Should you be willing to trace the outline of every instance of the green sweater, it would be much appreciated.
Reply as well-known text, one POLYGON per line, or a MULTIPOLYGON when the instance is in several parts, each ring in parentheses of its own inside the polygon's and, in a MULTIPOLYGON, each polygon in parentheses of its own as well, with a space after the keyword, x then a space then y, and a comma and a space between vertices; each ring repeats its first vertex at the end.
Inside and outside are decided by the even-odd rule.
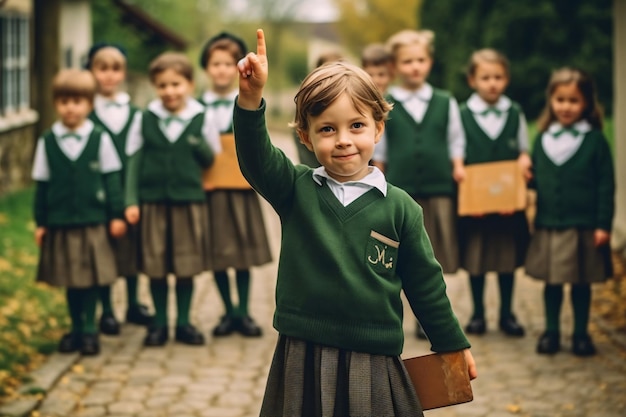
POLYGON ((454 351, 470 347, 451 309, 440 265, 435 260, 430 242, 423 225, 422 211, 410 196, 399 188, 389 185, 386 198, 376 189, 372 189, 346 207, 341 204, 326 185, 320 186, 312 178, 312 169, 303 165, 294 165, 282 152, 271 144, 265 125, 265 103, 256 111, 247 111, 236 106, 234 115, 235 135, 239 161, 244 175, 250 183, 276 210, 281 219, 282 239, 277 281, 274 326, 281 334, 339 348, 381 355, 400 355, 403 345, 401 290, 405 292, 412 308, 428 334, 434 351, 454 351))
POLYGON ((512 160, 519 158, 519 141, 517 136, 519 128, 520 111, 518 106, 514 104, 509 108, 507 120, 499 136, 495 139, 491 139, 480 127, 466 103, 463 103, 460 108, 461 119, 466 135, 466 152, 465 165, 490 162, 512 160))
POLYGON ((38 226, 59 227, 73 227, 105 223, 114 218, 123 218, 123 199, 120 172, 114 172, 102 174, 100 170, 99 157, 100 142, 103 131, 95 126, 83 151, 76 161, 72 161, 66 156, 58 145, 55 135, 50 130, 43 135, 50 176, 49 181, 38 181, 35 197, 35 219, 38 226))
POLYGON ((179 138, 173 143, 169 141, 159 127, 159 118, 150 111, 144 111, 141 130, 144 142, 142 148, 128 159, 126 197, 126 206, 135 205, 142 203, 162 203, 167 202, 180 203, 201 202, 205 200, 205 194, 202 184, 202 171, 213 164, 214 154, 202 136, 202 126, 204 122, 204 113, 199 114, 191 120, 179 138))
POLYGON ((572 157, 560 166, 555 165, 546 155, 542 145, 541 133, 537 136, 532 155, 534 174, 533 186, 537 191, 537 211, 535 222, 537 227, 554 229, 579 228, 611 230, 614 208, 614 198, 615 186, 612 156, 606 139, 600 130, 591 130, 586 134, 580 147, 572 157))
POLYGON ((435 89, 421 123, 417 123, 413 117, 391 96, 387 99, 395 105, 386 123, 387 156, 386 167, 386 176, 389 182, 401 188, 413 196, 418 197, 441 196, 451 196, 455 194, 455 183, 452 176, 452 164, 449 154, 447 137, 450 100, 449 93, 435 89))
MULTIPOLYGON (((128 133, 134 119, 135 115, 139 110, 136 106, 130 105, 129 108, 129 113, 127 122, 120 132, 116 133, 110 130, 108 126, 98 117, 95 111, 92 111, 89 116, 92 121, 106 131, 111 136, 123 166, 125 168, 127 159, 126 152, 126 144, 128 133)), ((124 175, 124 170, 122 172, 124 175)))

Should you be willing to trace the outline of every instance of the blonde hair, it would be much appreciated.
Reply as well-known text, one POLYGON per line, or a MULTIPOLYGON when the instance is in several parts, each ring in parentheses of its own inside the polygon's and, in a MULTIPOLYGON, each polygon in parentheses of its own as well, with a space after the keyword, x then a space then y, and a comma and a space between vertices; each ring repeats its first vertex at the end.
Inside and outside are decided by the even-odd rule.
POLYGON ((158 56, 150 63, 148 72, 149 74, 150 81, 154 83, 156 76, 161 73, 169 69, 173 70, 191 82, 193 81, 193 67, 188 57, 182 53, 174 52, 164 52, 158 56))
POLYGON ((434 45, 435 35, 433 31, 429 30, 419 30, 405 29, 391 36, 386 43, 386 47, 394 60, 397 58, 397 53, 399 48, 416 44, 419 44, 425 46, 431 59, 434 55, 434 45))
POLYGON ((91 102, 93 102, 97 87, 95 78, 91 72, 87 70, 73 69, 65 69, 60 71, 59 71, 53 80, 52 87, 52 92, 53 100, 64 98, 71 98, 80 97, 88 99, 91 102))
POLYGON ((580 69, 568 67, 564 67, 553 71, 546 90, 546 104, 537 122, 538 130, 542 132, 547 130, 551 123, 557 120, 550 103, 551 98, 558 86, 567 84, 574 83, 583 97, 585 105, 581 118, 588 121, 594 127, 598 129, 602 129, 603 123, 603 111, 597 99, 596 88, 592 78, 588 73, 580 69))
POLYGON ((90 64, 90 69, 92 69, 96 66, 100 65, 113 66, 113 67, 117 66, 125 70, 126 68, 126 58, 119 48, 112 46, 106 46, 97 50, 91 59, 90 64))
POLYGON ((361 56, 361 66, 365 68, 369 66, 380 66, 389 64, 392 60, 392 57, 385 45, 381 43, 375 43, 367 45, 362 51, 361 56))
POLYGON ((385 100, 367 73, 357 66, 339 61, 325 64, 313 70, 303 81, 294 99, 296 106, 295 119, 291 126, 302 132, 307 132, 309 128, 309 118, 318 116, 328 108, 341 94, 346 93, 358 111, 363 114, 370 110, 376 122, 385 121, 392 105, 385 100))
POLYGON ((507 76, 510 77, 510 65, 508 60, 505 55, 494 49, 489 48, 485 48, 476 51, 471 54, 466 71, 468 77, 474 76, 477 68, 480 63, 491 63, 500 64, 504 69, 507 76))

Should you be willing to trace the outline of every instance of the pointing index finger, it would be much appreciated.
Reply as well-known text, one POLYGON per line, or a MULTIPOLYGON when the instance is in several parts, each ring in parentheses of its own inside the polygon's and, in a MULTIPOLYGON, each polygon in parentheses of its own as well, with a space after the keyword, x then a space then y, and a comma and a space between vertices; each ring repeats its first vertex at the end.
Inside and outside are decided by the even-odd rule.
POLYGON ((257 32, 257 55, 260 56, 266 56, 266 45, 265 40, 264 33, 262 29, 258 29, 257 32))

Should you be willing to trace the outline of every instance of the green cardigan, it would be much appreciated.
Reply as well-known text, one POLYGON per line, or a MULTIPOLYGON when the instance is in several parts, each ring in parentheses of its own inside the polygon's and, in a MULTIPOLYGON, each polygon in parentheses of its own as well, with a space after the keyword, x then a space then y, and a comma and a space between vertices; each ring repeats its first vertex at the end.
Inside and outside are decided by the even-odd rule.
POLYGON ((546 155, 542 145, 542 132, 537 136, 532 155, 534 174, 534 179, 531 185, 537 190, 537 211, 535 222, 537 227, 554 229, 579 228, 611 230, 614 208, 615 183, 612 156, 606 139, 601 131, 593 129, 586 134, 578 151, 561 166, 555 165, 546 155))
POLYGON ((59 227, 72 227, 96 224, 102 224, 114 218, 123 218, 124 207, 121 187, 122 179, 119 171, 104 174, 100 172, 99 155, 101 136, 103 132, 99 127, 95 126, 89 137, 84 149, 76 161, 69 160, 59 146, 56 138, 52 131, 46 132, 43 136, 46 154, 50 172, 50 179, 46 181, 38 181, 35 196, 35 220, 38 226, 59 227))
POLYGON ((451 309, 440 265, 435 260, 430 242, 424 228, 421 209, 407 193, 389 184, 386 198, 376 189, 372 189, 346 207, 339 202, 325 183, 321 186, 312 179, 312 169, 303 165, 294 165, 282 152, 271 144, 265 125, 265 103, 256 111, 247 111, 236 106, 234 114, 235 136, 239 161, 244 175, 250 183, 276 210, 281 219, 282 241, 278 272, 274 326, 281 334, 339 348, 381 355, 400 355, 403 345, 401 290, 405 292, 412 308, 428 335, 434 351, 455 351, 470 347, 451 309))

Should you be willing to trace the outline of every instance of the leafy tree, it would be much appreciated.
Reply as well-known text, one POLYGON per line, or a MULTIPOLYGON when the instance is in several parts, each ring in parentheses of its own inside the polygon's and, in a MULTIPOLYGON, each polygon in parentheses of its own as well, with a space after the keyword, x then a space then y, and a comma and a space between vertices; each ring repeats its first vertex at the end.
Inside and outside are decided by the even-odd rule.
POLYGON ((537 117, 545 102, 545 89, 552 70, 562 66, 579 66, 592 74, 598 86, 599 97, 608 113, 611 109, 612 97, 612 0, 530 0, 519 2, 504 0, 451 0, 445 1, 425 0, 421 10, 422 27, 435 30, 436 36, 436 63, 431 76, 431 82, 453 91, 459 100, 465 100, 471 91, 466 85, 464 71, 468 58, 473 51, 485 47, 493 47, 503 52, 511 61, 511 82, 507 94, 521 103, 529 118, 537 117))

